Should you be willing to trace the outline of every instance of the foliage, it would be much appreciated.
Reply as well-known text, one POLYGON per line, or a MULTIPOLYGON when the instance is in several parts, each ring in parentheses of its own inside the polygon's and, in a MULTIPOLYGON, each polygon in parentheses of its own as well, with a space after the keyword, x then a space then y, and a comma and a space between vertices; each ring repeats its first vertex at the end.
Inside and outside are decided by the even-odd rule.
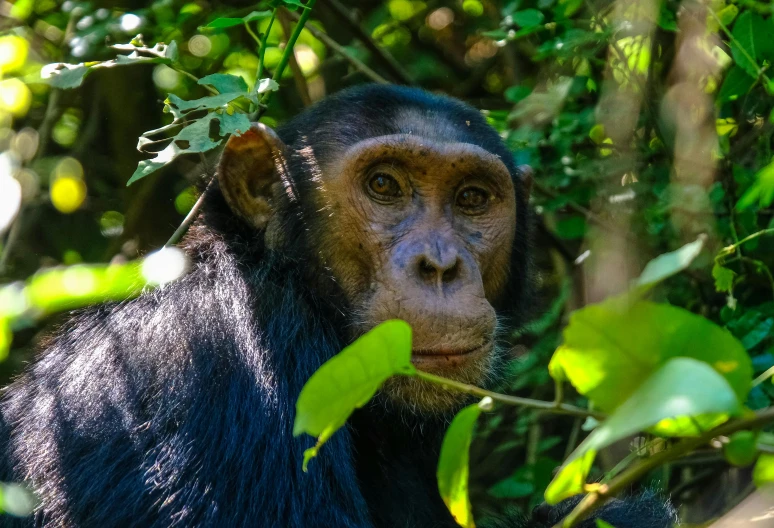
MULTIPOLYGON (((658 468, 658 486, 689 511, 702 488, 679 461, 698 449, 730 464, 756 464, 752 475, 758 485, 774 480, 773 438, 767 425, 772 414, 774 359, 774 157, 774 86, 768 72, 774 59, 774 20, 769 4, 758 2, 511 0, 340 2, 263 1, 251 5, 157 0, 146 5, 18 0, 12 4, 0 38, 0 291, 0 374, 8 379, 27 358, 40 324, 58 310, 136 295, 149 281, 136 262, 141 253, 161 245, 195 206, 201 163, 208 165, 229 134, 239 134, 255 118, 273 127, 311 101, 347 85, 386 79, 450 93, 479 107, 518 158, 535 170, 536 259, 540 313, 512 339, 525 352, 509 366, 508 383, 493 394, 411 370, 404 327, 393 323, 344 353, 383 358, 385 367, 373 377, 350 368, 323 370, 309 382, 314 394, 333 396, 325 376, 339 371, 337 415, 326 415, 318 399, 295 431, 326 438, 393 373, 408 374, 492 400, 497 405, 469 406, 448 433, 439 469, 441 493, 461 523, 583 490, 602 501, 658 468), (612 465, 595 454, 610 442, 639 431, 635 449, 612 465), (550 486, 552 469, 563 467, 550 486)), ((713 478, 724 479, 725 465, 711 464, 713 478)), ((185 271, 180 262, 158 268, 185 271)), ((582 501, 573 523, 592 501, 582 501)))

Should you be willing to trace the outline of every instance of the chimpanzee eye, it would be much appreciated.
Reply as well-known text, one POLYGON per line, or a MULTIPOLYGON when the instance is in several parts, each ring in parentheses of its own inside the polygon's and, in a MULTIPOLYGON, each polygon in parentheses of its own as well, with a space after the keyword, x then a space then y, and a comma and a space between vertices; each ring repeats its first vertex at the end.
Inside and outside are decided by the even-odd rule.
POLYGON ((384 172, 375 172, 369 179, 367 183, 368 190, 372 197, 379 201, 390 201, 401 196, 402 194, 400 186, 394 177, 384 172))
POLYGON ((475 187, 468 187, 461 190, 458 194, 456 200, 456 205, 468 214, 475 214, 483 212, 486 208, 490 199, 490 193, 483 189, 475 187))

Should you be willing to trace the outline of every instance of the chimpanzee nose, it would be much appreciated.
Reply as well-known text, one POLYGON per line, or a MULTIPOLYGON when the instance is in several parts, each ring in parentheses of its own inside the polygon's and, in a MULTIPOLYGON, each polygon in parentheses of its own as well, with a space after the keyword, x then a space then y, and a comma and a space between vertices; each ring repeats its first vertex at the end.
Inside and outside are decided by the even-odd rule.
POLYGON ((447 285, 452 283, 459 278, 462 265, 461 261, 457 252, 448 248, 446 251, 426 252, 418 256, 417 269, 419 278, 424 282, 433 285, 447 285))

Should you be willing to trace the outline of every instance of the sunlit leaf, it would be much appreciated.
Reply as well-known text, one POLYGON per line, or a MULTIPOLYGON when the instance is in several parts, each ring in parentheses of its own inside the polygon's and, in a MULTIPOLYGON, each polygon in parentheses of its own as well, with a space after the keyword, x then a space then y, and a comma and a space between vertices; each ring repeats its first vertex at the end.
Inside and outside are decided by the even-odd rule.
POLYGON ((774 454, 762 453, 758 458, 753 471, 753 479, 756 486, 760 487, 774 483, 774 454))
POLYGON ((712 423, 716 425, 741 411, 741 402, 726 380, 707 363, 687 357, 676 357, 669 360, 651 375, 602 423, 581 444, 570 457, 555 479, 562 485, 550 487, 545 498, 552 504, 579 492, 578 481, 585 481, 589 464, 588 458, 603 448, 621 439, 641 431, 655 427, 658 432, 699 434, 696 430, 684 431, 672 430, 677 421, 670 421, 665 424, 668 431, 661 430, 658 426, 662 420, 680 417, 713 416, 712 423), (574 466, 574 460, 583 460, 574 466), (566 470, 569 475, 562 475, 566 470))
POLYGON ((580 393, 585 395, 605 412, 612 412, 624 401, 654 372, 672 357, 691 357, 708 363, 726 379, 741 401, 745 400, 752 378, 752 368, 749 356, 741 343, 728 332, 705 318, 676 307, 644 301, 633 302, 625 297, 618 297, 578 310, 571 315, 569 324, 564 331, 564 344, 558 348, 550 362, 552 376, 560 372, 567 377, 580 393))
POLYGON ((478 403, 466 407, 455 416, 445 434, 438 463, 437 476, 440 495, 456 522, 466 528, 474 528, 475 524, 473 519, 468 492, 469 462, 469 451, 474 427, 482 409, 478 403))
POLYGON ((696 241, 686 244, 677 250, 660 255, 649 262, 648 263, 639 277, 635 282, 637 287, 650 287, 666 279, 687 268, 702 251, 706 237, 701 236, 696 241))
POLYGON ((12 335, 11 331, 10 322, 7 317, 0 314, 0 362, 4 361, 8 355, 9 350, 12 339, 12 335))
POLYGON ((322 365, 305 384, 296 403, 296 412, 293 431, 294 437, 305 433, 318 438, 318 444, 305 453, 304 466, 314 456, 325 441, 344 424, 354 410, 368 402, 386 379, 395 374, 410 374, 415 371, 411 361, 411 328, 404 321, 392 320, 380 324, 322 365))
POLYGON ((761 70, 760 66, 764 59, 771 59, 773 45, 771 37, 774 32, 774 22, 770 19, 765 19, 752 10, 746 10, 737 17, 732 33, 733 38, 730 44, 732 53, 735 63, 751 76, 757 79, 761 70))
POLYGON ((547 503, 552 504, 556 504, 569 497, 583 493, 587 476, 591 468, 597 452, 589 449, 578 456, 567 460, 561 469, 547 487, 544 496, 547 503))

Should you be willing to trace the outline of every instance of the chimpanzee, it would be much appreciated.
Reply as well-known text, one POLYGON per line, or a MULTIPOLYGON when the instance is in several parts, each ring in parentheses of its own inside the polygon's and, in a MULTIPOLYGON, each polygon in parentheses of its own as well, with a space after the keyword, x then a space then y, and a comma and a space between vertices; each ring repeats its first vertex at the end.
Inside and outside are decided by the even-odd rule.
MULTIPOLYGON (((478 111, 458 101, 409 88, 368 84, 330 96, 275 131, 261 124, 228 141, 217 168, 217 182, 207 191, 202 213, 182 243, 193 268, 183 279, 127 302, 108 304, 76 313, 43 344, 43 353, 4 394, 2 403, 0 480, 29 481, 41 500, 33 525, 64 527, 254 527, 423 528, 456 526, 438 495, 435 473, 439 446, 448 417, 467 399, 408 378, 388 383, 373 402, 356 413, 347 428, 335 434, 304 474, 301 455, 313 440, 292 438, 293 407, 303 384, 321 364, 361 334, 385 319, 400 318, 410 323, 414 332, 414 361, 421 369, 481 385, 496 384, 503 360, 497 338, 508 334, 524 319, 528 286, 529 177, 518 169, 503 142, 478 111)), ((652 495, 613 503, 597 514, 617 527, 665 528, 674 522, 672 507, 652 495)), ((503 519, 502 527, 544 527, 558 521, 572 504, 538 508, 531 519, 503 519)))

